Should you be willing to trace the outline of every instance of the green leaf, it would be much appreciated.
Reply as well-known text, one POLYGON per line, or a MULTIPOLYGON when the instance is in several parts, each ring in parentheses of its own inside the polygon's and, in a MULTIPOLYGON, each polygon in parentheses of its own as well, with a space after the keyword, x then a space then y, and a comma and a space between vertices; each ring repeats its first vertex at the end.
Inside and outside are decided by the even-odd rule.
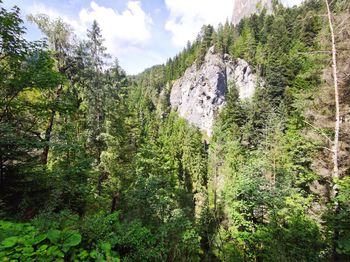
POLYGON ((104 250, 106 253, 110 252, 111 248, 111 244, 107 242, 103 242, 105 243, 102 243, 101 247, 103 251, 104 250))
POLYGON ((52 230, 50 230, 47 234, 48 239, 54 244, 58 244, 61 237, 61 231, 54 229, 52 230))
POLYGON ((82 260, 86 260, 87 257, 88 259, 89 254, 86 250, 82 250, 79 254, 78 257, 82 260))
POLYGON ((34 252, 34 248, 32 247, 24 247, 23 250, 23 255, 28 256, 32 256, 36 253, 32 253, 34 252))
POLYGON ((63 258, 64 257, 64 253, 59 250, 56 252, 55 251, 55 255, 58 257, 63 258))
POLYGON ((13 237, 9 237, 3 240, 1 244, 2 244, 2 247, 7 248, 9 248, 15 246, 18 240, 18 237, 14 236, 13 237))
POLYGON ((49 255, 53 255, 58 249, 58 247, 56 246, 52 246, 48 248, 50 249, 47 250, 47 254, 49 255))
POLYGON ((47 250, 47 254, 50 256, 57 257, 64 257, 64 253, 62 251, 61 252, 57 246, 52 246, 47 250))
POLYGON ((33 244, 35 245, 41 242, 47 238, 47 235, 45 234, 39 234, 41 235, 37 235, 34 239, 33 244))
POLYGON ((98 251, 94 250, 90 252, 90 257, 94 259, 97 257, 97 252, 98 251))
POLYGON ((37 251, 42 252, 46 250, 48 246, 49 245, 43 244, 45 245, 40 246, 37 251))
POLYGON ((7 230, 10 229, 13 225, 13 223, 6 221, 0 221, 0 228, 5 229, 3 230, 7 230))
POLYGON ((10 256, 13 258, 20 258, 21 256, 21 254, 19 253, 15 253, 10 256))
POLYGON ((72 247, 78 245, 81 241, 81 235, 79 233, 73 232, 67 232, 67 237, 64 239, 63 246, 67 248, 72 247))

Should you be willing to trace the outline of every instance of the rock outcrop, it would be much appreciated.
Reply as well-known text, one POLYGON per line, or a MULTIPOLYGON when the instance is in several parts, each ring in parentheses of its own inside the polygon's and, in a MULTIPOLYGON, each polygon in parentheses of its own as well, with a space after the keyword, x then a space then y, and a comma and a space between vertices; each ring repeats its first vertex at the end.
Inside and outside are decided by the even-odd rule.
POLYGON ((195 63, 189 68, 185 72, 183 76, 175 82, 172 88, 170 96, 170 102, 173 109, 178 111, 179 115, 183 117, 196 126, 211 135, 214 118, 224 104, 228 83, 234 82, 239 89, 240 99, 250 98, 254 93, 257 83, 257 76, 253 73, 251 68, 245 60, 241 59, 234 59, 227 54, 223 56, 216 53, 212 46, 207 53, 204 62, 198 70, 195 63))
POLYGON ((239 23, 242 18, 247 17, 255 13, 256 13, 264 8, 266 8, 268 12, 272 12, 272 0, 234 0, 234 5, 232 18, 232 22, 235 26, 239 23))

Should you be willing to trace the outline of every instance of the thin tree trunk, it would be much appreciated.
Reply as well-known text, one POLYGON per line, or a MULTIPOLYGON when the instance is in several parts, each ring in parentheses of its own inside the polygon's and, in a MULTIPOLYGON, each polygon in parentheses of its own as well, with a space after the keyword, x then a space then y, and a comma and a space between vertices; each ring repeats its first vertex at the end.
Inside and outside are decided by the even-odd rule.
MULTIPOLYGON (((335 36, 333 27, 332 16, 328 0, 325 0, 326 4, 328 17, 329 27, 331 35, 332 47, 332 59, 333 75, 335 95, 336 116, 335 125, 335 132, 333 146, 332 150, 333 154, 333 162, 334 166, 332 180, 332 197, 335 198, 338 194, 337 180, 339 176, 338 149, 339 145, 340 118, 339 92, 338 87, 337 64, 337 51, 336 47, 335 36)), ((339 237, 339 232, 335 227, 333 234, 333 261, 338 261, 338 255, 336 249, 337 244, 339 237)), ((335 199, 334 206, 334 212, 336 216, 339 212, 339 204, 335 199)))
POLYGON ((332 20, 332 16, 329 5, 328 0, 325 0, 327 8, 329 26, 331 34, 332 44, 332 56, 333 78, 334 80, 335 98, 336 113, 335 130, 333 149, 333 165, 334 163, 333 178, 335 179, 339 178, 338 154, 339 141, 340 119, 339 93, 338 88, 337 66, 337 52, 334 32, 332 20))

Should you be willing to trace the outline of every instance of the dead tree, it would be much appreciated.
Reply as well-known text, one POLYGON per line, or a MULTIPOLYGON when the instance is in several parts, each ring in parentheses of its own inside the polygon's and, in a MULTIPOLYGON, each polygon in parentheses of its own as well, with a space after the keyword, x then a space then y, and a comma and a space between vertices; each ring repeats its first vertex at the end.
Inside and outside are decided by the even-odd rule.
POLYGON ((337 66, 337 52, 334 32, 332 19, 332 15, 328 1, 329 0, 325 0, 327 11, 329 27, 331 35, 332 55, 333 80, 335 97, 335 105, 336 109, 335 120, 334 138, 332 150, 333 158, 333 177, 332 175, 333 181, 333 196, 336 196, 337 192, 337 186, 335 180, 339 179, 339 168, 338 157, 339 143, 340 121, 340 116, 339 93, 338 83, 337 66))

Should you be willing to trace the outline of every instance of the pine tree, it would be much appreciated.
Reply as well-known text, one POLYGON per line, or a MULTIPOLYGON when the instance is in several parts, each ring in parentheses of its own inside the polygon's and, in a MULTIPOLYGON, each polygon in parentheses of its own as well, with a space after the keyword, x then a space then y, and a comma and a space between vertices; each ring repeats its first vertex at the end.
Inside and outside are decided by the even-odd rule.
POLYGON ((202 27, 200 37, 200 45, 198 51, 196 63, 198 69, 203 63, 205 58, 205 56, 209 48, 213 43, 213 36, 214 30, 213 26, 209 25, 207 25, 202 27))

